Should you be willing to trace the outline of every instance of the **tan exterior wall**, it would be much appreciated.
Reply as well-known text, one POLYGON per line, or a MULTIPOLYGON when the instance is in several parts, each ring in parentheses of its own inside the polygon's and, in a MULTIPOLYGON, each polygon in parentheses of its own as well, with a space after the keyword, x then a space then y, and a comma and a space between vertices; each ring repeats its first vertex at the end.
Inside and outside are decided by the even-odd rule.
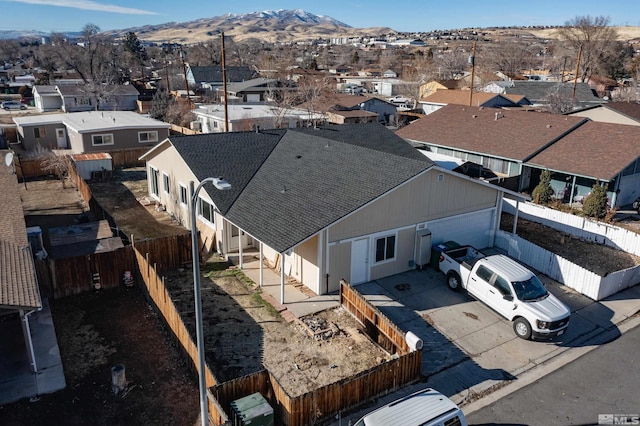
MULTIPOLYGON (((173 147, 167 144, 160 148, 152 159, 146 163, 148 176, 150 166, 158 169, 158 179, 159 193, 156 199, 165 206, 167 212, 172 213, 185 228, 190 229, 190 222, 188 201, 189 193, 189 182, 193 180, 197 184, 197 179, 186 164, 182 161, 173 147), (180 184, 185 185, 187 192, 187 205, 180 202, 180 184), (163 173, 168 174, 170 183, 169 193, 165 192, 163 181, 163 173)), ((214 225, 198 219, 196 225, 199 231, 201 240, 206 250, 211 251, 221 249, 221 241, 216 240, 216 230, 214 225)), ((215 220, 219 230, 224 228, 223 218, 216 213, 215 220)), ((205 190, 201 188, 199 195, 208 202, 213 203, 205 190)), ((151 194, 151 180, 147 178, 148 184, 148 193, 151 194)), ((219 235, 224 235, 221 231, 219 235)))
POLYGON ((598 122, 602 122, 618 124, 631 125, 640 126, 640 122, 634 120, 614 111, 604 108, 595 108, 588 110, 574 113, 569 115, 581 117, 589 118, 594 121, 598 122))
POLYGON ((358 236, 371 234, 385 230, 401 228, 406 226, 493 207, 496 206, 496 190, 448 173, 436 170, 429 170, 421 175, 346 218, 329 227, 329 243, 358 236), (439 174, 444 178, 439 180, 439 174))
MULTIPOLYGON (((297 268, 295 277, 301 282, 318 294, 319 290, 318 273, 319 275, 318 256, 318 236, 314 236, 314 237, 303 243, 295 249, 297 268)), ((292 268, 292 274, 295 272, 292 268)))
POLYGON ((351 262, 351 242, 342 243, 340 244, 329 246, 329 279, 328 292, 336 291, 339 290, 339 283, 341 279, 349 280, 351 272, 350 270, 351 262))
MULTIPOLYGON (((414 259, 415 235, 415 228, 412 228, 400 230, 397 234, 396 241, 396 257, 394 261, 380 264, 378 265, 373 264, 374 259, 372 255, 370 255, 371 263, 370 280, 373 280, 414 269, 413 265, 409 266, 409 262, 414 259)), ((370 247, 370 253, 375 252, 375 247, 370 247)))

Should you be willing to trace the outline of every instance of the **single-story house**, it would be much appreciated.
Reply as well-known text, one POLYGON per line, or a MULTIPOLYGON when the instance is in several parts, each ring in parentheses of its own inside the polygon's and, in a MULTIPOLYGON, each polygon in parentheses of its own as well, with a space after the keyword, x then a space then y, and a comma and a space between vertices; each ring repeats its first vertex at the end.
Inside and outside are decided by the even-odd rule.
MULTIPOLYGON (((266 129, 307 126, 325 122, 326 118, 324 114, 310 112, 304 109, 294 108, 287 109, 271 105, 242 103, 226 105, 228 131, 242 131, 253 130, 257 128, 266 129)), ((192 110, 197 119, 196 127, 203 133, 216 133, 225 132, 225 107, 221 105, 201 105, 197 108, 192 110)))
POLYGON ((38 372, 29 321, 30 314, 42 308, 43 304, 38 286, 34 264, 33 253, 27 233, 18 183, 12 168, 5 165, 5 160, 10 151, 2 150, 0 154, 0 183, 3 193, 3 199, 0 205, 0 317, 9 314, 19 315, 22 332, 22 337, 13 341, 3 341, 1 345, 18 345, 22 348, 26 347, 27 357, 24 361, 24 365, 29 365, 30 371, 34 373, 38 372))
POLYGON ((530 102, 523 95, 506 95, 483 92, 473 92, 469 90, 448 89, 446 90, 437 90, 430 95, 420 100, 419 104, 426 115, 430 114, 448 104, 465 105, 469 106, 493 108, 516 108, 525 105, 530 105, 530 102))
POLYGON ((146 147, 151 147, 168 137, 170 124, 146 117, 132 111, 89 111, 63 114, 27 115, 13 118, 17 126, 18 140, 26 151, 32 151, 39 146, 50 149, 70 149, 72 153, 101 152, 146 147))
MULTIPOLYGON (((263 102, 267 101, 273 91, 278 90, 282 90, 278 85, 278 80, 274 79, 263 78, 261 77, 242 82, 228 83, 226 87, 227 93, 229 100, 233 100, 237 102, 263 102)), ((221 94, 220 98, 222 99, 223 89, 224 88, 220 87, 217 89, 221 94)))
POLYGON ((198 228, 204 247, 226 255, 252 249, 281 270, 281 286, 288 274, 318 294, 337 292, 341 278, 357 284, 414 269, 429 263, 431 246, 450 240, 482 248, 492 246, 499 221, 504 193, 519 199, 525 198, 487 183, 440 168, 409 144, 380 124, 365 124, 298 128, 169 137, 140 158, 146 160, 150 195, 165 207, 167 211, 189 228, 190 182, 196 185, 208 178, 223 178, 231 185, 229 190, 218 190, 207 182, 195 196, 198 228))
POLYGON ((509 110, 498 111, 483 108, 449 105, 433 113, 417 120, 395 133, 416 146, 423 147, 438 154, 451 156, 482 165, 504 179, 500 184, 513 190, 531 192, 539 182, 540 173, 546 169, 552 172, 551 184, 556 198, 566 202, 583 201, 596 182, 607 185, 609 199, 612 206, 623 206, 632 203, 640 194, 640 144, 640 127, 592 121, 588 118, 567 115, 509 110))
POLYGON ((578 83, 574 86, 574 82, 567 82, 563 83, 559 82, 526 80, 512 80, 510 81, 499 81, 495 83, 503 88, 502 94, 513 94, 525 96, 534 106, 545 106, 549 104, 548 97, 558 93, 560 97, 573 100, 572 101, 577 109, 600 104, 606 101, 598 97, 594 90, 590 87, 588 83, 578 83))
POLYGON ((565 114, 567 115, 585 117, 598 122, 602 122, 622 124, 640 126, 640 103, 636 102, 608 102, 605 103, 580 109, 565 114))
POLYGON ((341 94, 336 94, 312 104, 308 103, 300 105, 297 107, 311 109, 317 112, 326 114, 332 117, 329 121, 336 124, 340 124, 352 122, 359 122, 357 123, 376 121, 382 124, 388 125, 394 121, 398 111, 396 105, 379 98, 355 95, 341 94))
POLYGON ((445 90, 462 89, 466 87, 466 83, 462 80, 448 79, 435 79, 428 82, 424 83, 420 85, 419 94, 419 99, 423 99, 439 90, 445 90))
POLYGON ((137 108, 137 102, 139 94, 138 90, 132 85, 108 85, 101 87, 98 95, 90 86, 82 85, 36 85, 33 92, 35 106, 40 112, 59 110, 66 112, 74 112, 100 110, 135 111, 137 108))
MULTIPOLYGON (((192 66, 186 63, 186 78, 189 86, 200 87, 211 90, 222 86, 224 81, 223 76, 222 67, 218 65, 216 66, 192 66)), ((241 82, 253 79, 257 76, 255 71, 246 66, 228 66, 224 69, 227 82, 241 82)))

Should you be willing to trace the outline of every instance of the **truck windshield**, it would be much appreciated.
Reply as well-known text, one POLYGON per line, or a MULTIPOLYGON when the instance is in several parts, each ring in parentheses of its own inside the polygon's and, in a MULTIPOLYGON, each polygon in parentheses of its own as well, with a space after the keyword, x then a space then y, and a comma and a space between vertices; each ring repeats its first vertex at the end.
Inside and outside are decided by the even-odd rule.
POLYGON ((538 300, 545 298, 548 294, 547 290, 537 277, 534 275, 527 280, 518 282, 513 282, 513 287, 519 300, 525 301, 529 301, 538 300))

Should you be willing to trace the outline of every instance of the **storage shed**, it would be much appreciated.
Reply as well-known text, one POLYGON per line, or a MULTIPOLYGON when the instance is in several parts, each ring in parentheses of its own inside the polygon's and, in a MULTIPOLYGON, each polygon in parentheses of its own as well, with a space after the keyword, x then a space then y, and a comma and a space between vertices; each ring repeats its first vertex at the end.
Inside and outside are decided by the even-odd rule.
POLYGON ((73 162, 79 175, 85 180, 102 180, 111 176, 113 169, 113 164, 111 155, 107 153, 87 153, 83 154, 75 154, 71 156, 73 162))

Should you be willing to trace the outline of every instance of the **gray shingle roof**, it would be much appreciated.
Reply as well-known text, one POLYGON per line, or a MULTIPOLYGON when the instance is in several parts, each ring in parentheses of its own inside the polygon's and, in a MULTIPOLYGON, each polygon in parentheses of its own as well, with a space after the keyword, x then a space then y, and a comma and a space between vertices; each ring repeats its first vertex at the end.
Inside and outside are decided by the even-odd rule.
MULTIPOLYGON (((223 82, 222 73, 222 66, 191 66, 190 69, 195 81, 197 84, 205 82, 210 83, 219 82, 223 82)), ((237 82, 249 80, 255 77, 255 73, 248 67, 244 66, 228 66, 226 69, 226 77, 228 82, 237 82)))
POLYGON ((0 307, 11 308, 38 308, 42 306, 36 279, 28 241, 19 190, 16 177, 12 172, 11 168, 5 166, 4 161, 7 151, 0 151, 0 186, 3 192, 3 198, 0 204, 0 307))
POLYGON ((333 126, 318 128, 281 129, 272 131, 198 135, 194 137, 169 138, 199 179, 222 174, 233 185, 230 191, 208 191, 213 201, 227 219, 267 245, 280 252, 288 250, 339 219, 361 207, 429 168, 433 164, 410 145, 390 131, 376 123, 333 126))
MULTIPOLYGON (((523 81, 515 80, 510 82, 511 84, 505 86, 504 93, 509 94, 516 94, 523 95, 534 103, 545 103, 545 98, 551 93, 557 90, 569 96, 573 95, 574 84, 566 82, 565 83, 541 81, 523 81)), ((599 98, 587 83, 577 83, 575 89, 575 102, 583 106, 597 104, 604 102, 601 98, 599 98)))

